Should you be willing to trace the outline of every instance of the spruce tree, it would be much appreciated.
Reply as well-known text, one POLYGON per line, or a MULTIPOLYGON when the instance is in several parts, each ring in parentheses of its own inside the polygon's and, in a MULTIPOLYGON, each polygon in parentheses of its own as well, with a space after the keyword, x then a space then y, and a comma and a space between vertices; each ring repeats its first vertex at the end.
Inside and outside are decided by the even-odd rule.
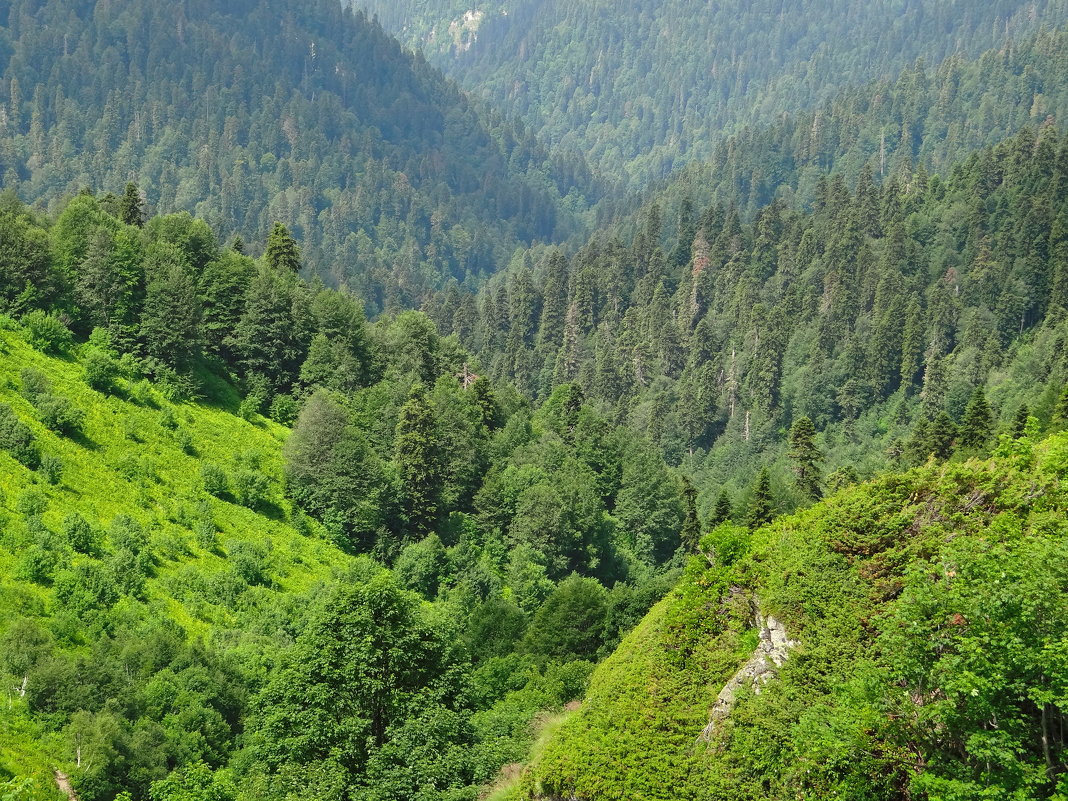
POLYGON ((937 459, 946 459, 953 454, 954 443, 958 433, 957 426, 947 412, 941 411, 930 424, 927 433, 927 450, 929 454, 934 454, 937 459))
POLYGON ((125 187, 124 192, 119 204, 119 217, 124 224, 140 227, 144 226, 145 214, 139 188, 134 182, 128 182, 125 187))
POLYGON ((709 521, 710 526, 714 527, 726 522, 730 519, 732 512, 732 503, 730 495, 726 488, 722 488, 715 504, 711 518, 709 521))
POLYGON ((1025 404, 1019 407, 1013 420, 1011 428, 1011 434, 1013 439, 1019 439, 1025 436, 1028 420, 1030 416, 1030 411, 1027 405, 1025 404))
POLYGON ((758 476, 749 505, 746 520, 749 530, 754 530, 770 522, 774 515, 774 508, 771 490, 770 472, 767 467, 763 467, 758 476))
POLYGON ((682 493, 684 518, 680 536, 682 547, 687 554, 695 553, 699 544, 701 531, 697 508, 697 492, 693 485, 687 478, 683 477, 682 481, 683 487, 682 493))
POLYGON ((815 443, 816 431, 811 419, 806 416, 795 421, 790 431, 790 448, 789 455, 793 463, 798 488, 811 499, 819 499, 821 492, 821 480, 819 466, 824 456, 815 443))
POLYGON ((439 502, 443 481, 441 458, 433 408, 422 384, 414 384, 407 401, 401 409, 394 445, 394 457, 401 480, 401 503, 410 539, 421 539, 433 530, 438 516, 439 502))
POLYGON ((297 245, 286 226, 279 222, 275 222, 267 240, 264 258, 267 265, 273 269, 285 273, 298 273, 301 268, 301 255, 297 245))
POLYGON ((965 448, 978 451, 985 448, 993 432, 993 416, 982 387, 976 387, 966 408, 961 425, 959 438, 961 446, 965 448))

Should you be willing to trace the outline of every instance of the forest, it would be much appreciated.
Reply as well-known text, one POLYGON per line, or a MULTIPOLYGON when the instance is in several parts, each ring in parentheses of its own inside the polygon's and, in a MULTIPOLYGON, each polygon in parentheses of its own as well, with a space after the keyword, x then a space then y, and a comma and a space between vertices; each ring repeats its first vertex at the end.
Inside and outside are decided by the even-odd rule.
POLYGON ((142 2, 12 0, 0 12, 0 801, 735 801, 843 798, 873 800, 1068 799, 1065 525, 1068 446, 1068 5, 1051 2, 732 3, 432 3, 142 2))

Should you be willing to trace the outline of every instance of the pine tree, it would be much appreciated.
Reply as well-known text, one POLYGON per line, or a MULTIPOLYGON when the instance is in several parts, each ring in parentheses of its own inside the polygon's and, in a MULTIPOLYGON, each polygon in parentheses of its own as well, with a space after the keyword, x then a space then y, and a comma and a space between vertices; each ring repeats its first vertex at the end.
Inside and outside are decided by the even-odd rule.
POLYGON ((746 522, 750 529, 754 530, 770 522, 774 515, 774 507, 772 498, 770 473, 767 467, 763 467, 758 476, 749 505, 746 522))
POLYGON ((809 417, 802 417, 794 422, 790 434, 790 448, 789 455, 794 464, 794 469, 798 488, 809 497, 813 499, 819 498, 821 493, 821 480, 819 466, 824 456, 815 443, 816 430, 809 417))
POLYGON ((929 453, 940 459, 946 459, 953 454, 954 442, 958 433, 957 426, 947 412, 941 411, 930 424, 927 433, 927 449, 929 453))
POLYGON ((712 515, 709 521, 710 526, 714 527, 729 520, 732 513, 732 501, 728 491, 724 486, 721 490, 714 507, 712 515))
POLYGON ((433 407, 422 384, 414 384, 407 401, 401 409, 394 445, 394 457, 401 479, 401 501, 410 539, 418 540, 433 531, 438 517, 440 496, 443 482, 443 473, 433 407))
POLYGON ((143 227, 145 220, 145 214, 139 188, 134 182, 128 182, 125 187, 124 192, 119 204, 119 216, 121 221, 128 225, 143 227))
POLYGON ((684 516, 680 537, 682 547, 687 554, 695 553, 699 544, 701 531, 697 508, 697 492, 693 485, 687 478, 683 477, 682 481, 683 485, 682 493, 684 516))
POLYGON ((279 222, 275 222, 267 240, 264 258, 267 265, 273 269, 285 273, 298 273, 301 268, 301 257, 299 248, 286 226, 279 222))
POLYGON ((499 414, 496 396, 488 379, 484 376, 480 376, 472 383, 470 388, 475 406, 478 408, 481 421, 486 428, 492 431, 497 427, 499 414))
POLYGON ((1011 434, 1013 439, 1019 439, 1025 436, 1030 412, 1029 407, 1025 404, 1020 406, 1015 415, 1013 421, 1011 428, 1011 434))
POLYGON ((960 430, 960 445, 965 448, 978 451, 985 448, 993 432, 993 416, 981 385, 975 389, 965 411, 960 430))

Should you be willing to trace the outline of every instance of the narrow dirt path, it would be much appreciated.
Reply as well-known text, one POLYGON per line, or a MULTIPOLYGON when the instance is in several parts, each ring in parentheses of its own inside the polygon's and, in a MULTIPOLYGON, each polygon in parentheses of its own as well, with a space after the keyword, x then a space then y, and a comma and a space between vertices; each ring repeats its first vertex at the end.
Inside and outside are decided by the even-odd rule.
POLYGON ((59 789, 67 795, 69 801, 77 801, 77 796, 69 780, 68 776, 56 768, 54 774, 55 781, 59 789))

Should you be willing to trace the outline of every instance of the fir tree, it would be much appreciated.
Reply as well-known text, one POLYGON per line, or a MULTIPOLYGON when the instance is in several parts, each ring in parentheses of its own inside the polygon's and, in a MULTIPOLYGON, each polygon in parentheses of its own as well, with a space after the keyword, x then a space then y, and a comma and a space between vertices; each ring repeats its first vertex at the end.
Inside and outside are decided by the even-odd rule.
POLYGON ((982 387, 976 387, 965 411, 961 425, 959 438, 961 446, 965 448, 978 451, 985 448, 993 432, 993 417, 982 387))
POLYGON ((802 417, 794 422, 790 434, 790 448, 789 455, 794 464, 794 469, 798 488, 811 499, 819 499, 821 492, 821 481, 819 466, 824 456, 815 443, 816 430, 809 417, 802 417))
POLYGON ((407 401, 401 409, 394 445, 394 458, 400 475, 402 507, 410 539, 420 539, 433 530, 438 517, 440 496, 443 482, 441 458, 433 408, 422 384, 414 384, 407 401))
POLYGON ((726 522, 730 519, 732 512, 732 501, 728 491, 724 486, 721 490, 713 509, 712 515, 709 521, 710 526, 714 527, 726 522))
POLYGON ((695 553, 699 543, 701 531, 697 508, 697 492, 693 485, 687 478, 683 477, 682 481, 683 485, 682 496, 683 501, 684 517, 680 538, 682 547, 687 554, 695 553))
POLYGON ((119 204, 119 218, 124 224, 142 227, 145 221, 145 214, 139 188, 134 182, 128 182, 125 187, 124 192, 119 204))
POLYGON ((1010 431, 1013 439, 1020 439, 1026 435, 1027 425, 1030 414, 1029 407, 1025 404, 1019 407, 1014 417, 1010 431))
POLYGON ((947 412, 941 411, 930 424, 927 433, 927 450, 929 454, 933 454, 936 458, 945 459, 952 455, 954 448, 954 443, 958 433, 957 426, 947 412))
POLYGON ((273 269, 285 273, 298 273, 301 268, 301 255, 297 245, 286 226, 279 222, 275 222, 267 240, 264 258, 267 265, 273 269))
POLYGON ((754 530, 770 522, 774 515, 774 506, 772 497, 770 473, 767 467, 762 467, 758 477, 750 501, 746 519, 749 529, 754 530))

